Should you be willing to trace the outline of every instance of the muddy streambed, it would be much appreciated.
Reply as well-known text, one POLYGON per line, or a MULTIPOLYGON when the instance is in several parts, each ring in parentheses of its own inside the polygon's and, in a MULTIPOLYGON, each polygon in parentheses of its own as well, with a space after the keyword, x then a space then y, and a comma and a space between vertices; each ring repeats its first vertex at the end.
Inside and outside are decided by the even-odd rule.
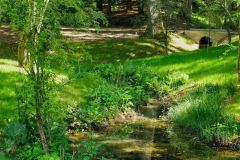
MULTIPOLYGON (((235 160, 240 159, 240 152, 223 151, 214 149, 200 142, 195 138, 180 134, 173 130, 165 117, 161 116, 162 112, 159 108, 158 104, 153 103, 145 107, 141 107, 139 111, 142 116, 135 117, 130 121, 124 123, 120 123, 113 125, 106 130, 95 133, 95 137, 97 141, 101 144, 101 148, 100 155, 110 160, 184 160, 188 159, 193 160, 235 160)), ((78 141, 78 137, 73 137, 71 137, 78 141)))

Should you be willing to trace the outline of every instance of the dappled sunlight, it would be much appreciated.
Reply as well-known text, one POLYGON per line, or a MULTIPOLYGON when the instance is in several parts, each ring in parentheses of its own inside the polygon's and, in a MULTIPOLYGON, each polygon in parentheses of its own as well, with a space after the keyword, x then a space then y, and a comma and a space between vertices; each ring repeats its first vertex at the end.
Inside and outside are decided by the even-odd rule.
POLYGON ((54 78, 55 82, 60 84, 61 83, 66 83, 69 79, 70 78, 66 75, 62 74, 57 74, 54 78))
POLYGON ((26 73, 24 69, 19 67, 8 65, 6 65, 0 64, 0 72, 13 72, 26 73))
MULTIPOLYGON (((87 43, 88 46, 86 50, 93 57, 93 61, 97 63, 106 63, 111 62, 122 61, 132 59, 134 59, 150 57, 158 55, 163 55, 165 54, 164 43, 154 39, 146 39, 148 38, 143 39, 139 38, 140 39, 135 39, 131 40, 127 39, 115 39, 105 40, 90 42, 87 43)), ((172 35, 171 37, 171 41, 168 49, 170 53, 189 50, 194 50, 198 47, 194 44, 188 44, 188 43, 185 39, 181 38, 176 35, 172 35)))
POLYGON ((0 59, 0 64, 12 65, 13 66, 18 66, 18 62, 14 60, 8 59, 0 59))
POLYGON ((136 42, 136 44, 140 46, 144 46, 154 48, 156 47, 152 44, 144 42, 136 42))
POLYGON ((171 46, 175 46, 171 48, 175 48, 175 51, 179 51, 179 49, 187 51, 192 51, 198 49, 199 45, 197 44, 191 43, 191 44, 187 42, 187 40, 182 38, 182 37, 175 35, 171 35, 171 39, 170 44, 171 46))
POLYGON ((18 62, 10 59, 0 59, 0 72, 13 72, 26 73, 23 68, 19 67, 18 66, 18 62))
POLYGON ((61 93, 59 94, 58 99, 62 102, 69 105, 74 105, 79 103, 83 103, 86 102, 85 95, 86 91, 87 92, 85 88, 84 90, 84 84, 79 84, 79 85, 75 82, 76 83, 71 83, 67 85, 65 85, 61 93))

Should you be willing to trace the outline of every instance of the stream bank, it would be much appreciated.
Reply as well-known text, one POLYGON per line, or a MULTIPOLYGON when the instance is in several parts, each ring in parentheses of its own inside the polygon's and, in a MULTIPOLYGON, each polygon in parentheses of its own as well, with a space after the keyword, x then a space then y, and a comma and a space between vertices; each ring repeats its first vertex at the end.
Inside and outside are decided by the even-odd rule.
MULTIPOLYGON (((105 130, 101 131, 95 133, 96 140, 101 146, 100 156, 110 160, 159 160, 163 159, 172 160, 179 160, 192 159, 197 160, 206 159, 215 160, 224 159, 235 160, 240 159, 240 152, 223 151, 214 149, 202 143, 195 138, 185 135, 172 129, 171 124, 169 124, 168 119, 162 113, 163 108, 158 101, 153 101, 145 106, 139 108, 138 116, 132 119, 132 121, 128 121, 120 123, 116 123, 105 130)), ((78 140, 76 136, 74 140, 78 140)), ((81 139, 81 135, 79 138, 81 139)))

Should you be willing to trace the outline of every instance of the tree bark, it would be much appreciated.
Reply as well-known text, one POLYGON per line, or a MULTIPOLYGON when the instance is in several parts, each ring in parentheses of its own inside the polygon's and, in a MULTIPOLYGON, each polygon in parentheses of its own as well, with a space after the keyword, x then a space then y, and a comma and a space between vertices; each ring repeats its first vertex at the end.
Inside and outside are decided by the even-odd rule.
POLYGON ((228 17, 225 13, 224 24, 224 26, 227 31, 228 43, 230 45, 232 41, 230 40, 232 39, 230 25, 230 20, 229 22, 228 17))
POLYGON ((48 154, 49 150, 49 148, 46 138, 44 131, 43 124, 41 109, 42 106, 41 101, 41 95, 39 94, 41 91, 41 83, 39 79, 39 69, 37 69, 36 77, 36 81, 37 85, 36 83, 34 90, 35 90, 35 102, 37 122, 38 130, 41 141, 45 154, 48 154))
POLYGON ((152 35, 152 36, 158 33, 158 32, 160 28, 160 17, 159 19, 160 14, 159 13, 161 12, 159 6, 158 7, 159 2, 156 0, 148 0, 147 9, 148 7, 148 25, 147 29, 148 33, 152 35))
POLYGON ((132 10, 132 0, 127 0, 127 11, 130 10, 132 10))
POLYGON ((144 3, 140 0, 138 2, 138 14, 140 15, 144 15, 144 3))
POLYGON ((97 7, 99 11, 103 11, 103 0, 98 0, 97 3, 97 7))
POLYGON ((238 34, 239 39, 238 42, 238 80, 240 83, 240 25, 239 23, 238 34))
POLYGON ((229 25, 227 26, 228 40, 228 41, 229 46, 232 42, 232 38, 231 31, 229 27, 229 25))
POLYGON ((25 53, 26 47, 25 42, 21 41, 20 41, 18 45, 18 63, 19 67, 23 67, 24 66, 24 62, 26 57, 25 58, 25 53))
POLYGON ((191 15, 192 11, 192 0, 187 0, 187 8, 190 15, 191 15))
POLYGON ((111 14, 112 10, 112 0, 108 0, 108 14, 111 14))

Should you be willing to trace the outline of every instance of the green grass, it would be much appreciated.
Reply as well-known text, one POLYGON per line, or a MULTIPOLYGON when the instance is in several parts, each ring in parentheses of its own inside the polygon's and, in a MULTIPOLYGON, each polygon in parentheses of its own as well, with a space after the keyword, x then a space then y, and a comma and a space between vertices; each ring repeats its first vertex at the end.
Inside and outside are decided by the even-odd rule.
POLYGON ((17 104, 15 91, 17 82, 20 82, 20 74, 16 73, 6 73, 0 72, 0 96, 0 118, 1 116, 0 123, 0 128, 6 124, 7 122, 8 121, 14 119, 17 112, 17 104))
POLYGON ((231 97, 233 93, 233 87, 230 85, 208 85, 210 84, 198 87, 197 90, 185 98, 183 100, 180 104, 171 108, 168 114, 171 122, 173 122, 174 126, 180 127, 182 129, 188 134, 196 135, 202 140, 209 144, 219 146, 226 146, 230 143, 234 141, 238 136, 240 127, 240 124, 236 122, 235 116, 226 112, 229 108, 224 101, 227 97, 231 97))
POLYGON ((3 153, 0 152, 0 160, 8 160, 3 153))
MULTIPOLYGON (((189 74, 191 80, 195 82, 216 83, 223 83, 231 81, 235 81, 235 83, 237 79, 236 68, 236 55, 234 51, 231 52, 224 56, 224 52, 228 50, 228 46, 221 46, 219 47, 215 47, 208 49, 210 50, 204 49, 191 52, 186 52, 175 54, 174 55, 157 57, 146 59, 143 61, 145 64, 153 69, 157 72, 162 73, 170 71, 175 70, 189 74)), ((139 61, 138 61, 138 63, 143 63, 139 61)))
MULTIPOLYGON (((71 46, 73 46, 69 49, 74 48, 75 52, 81 53, 86 52, 91 56, 92 60, 92 62, 97 63, 110 63, 141 58, 151 57, 160 55, 164 55, 165 52, 163 43, 153 39, 139 38, 141 39, 128 40, 130 39, 118 39, 104 40, 92 42, 87 42, 85 43, 86 47, 80 47, 78 46, 84 43, 74 42, 66 43, 71 46)), ((182 51, 183 51, 183 49, 175 47, 176 46, 169 46, 169 52, 182 51)))
MULTIPOLYGON (((190 76, 190 80, 195 83, 206 83, 219 84, 231 82, 236 83, 237 79, 236 68, 236 54, 234 50, 225 55, 223 54, 229 48, 226 46, 214 47, 209 49, 205 49, 188 52, 183 52, 171 55, 163 55, 161 51, 163 47, 155 41, 156 40, 107 40, 87 43, 87 45, 80 48, 78 53, 76 48, 80 43, 67 43, 72 47, 75 54, 81 54, 83 50, 91 55, 95 63, 105 63, 121 61, 124 65, 129 65, 138 66, 145 65, 159 74, 165 74, 170 71, 179 71, 187 74, 190 76)), ((0 124, 5 124, 7 120, 13 118, 16 112, 16 106, 15 89, 16 83, 21 81, 21 74, 17 68, 16 55, 15 53, 16 47, 11 45, 0 43, 1 50, 0 51, 0 108, 0 118, 1 116, 0 124)), ((82 103, 86 102, 86 95, 89 89, 97 87, 101 78, 96 75, 90 75, 83 75, 68 83, 64 88, 60 95, 61 100, 67 104, 82 103)), ((236 96, 232 110, 234 112, 239 114, 240 102, 236 96)), ((68 75, 67 70, 64 74, 68 75)))
POLYGON ((17 67, 16 56, 16 49, 15 45, 4 43, 0 43, 0 133, 3 126, 4 126, 8 123, 7 122, 16 118, 17 111, 16 107, 17 105, 16 96, 15 92, 17 83, 21 82, 22 73, 19 73, 19 68, 17 67))

